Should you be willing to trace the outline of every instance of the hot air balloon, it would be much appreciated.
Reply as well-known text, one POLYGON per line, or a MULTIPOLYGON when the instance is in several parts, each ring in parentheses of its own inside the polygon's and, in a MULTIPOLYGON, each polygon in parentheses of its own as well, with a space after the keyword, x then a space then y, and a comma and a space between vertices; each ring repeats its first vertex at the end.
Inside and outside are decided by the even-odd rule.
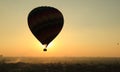
POLYGON ((46 6, 40 6, 42 7, 38 7, 34 9, 29 13, 28 18, 28 25, 30 29, 33 34, 42 44, 42 45, 46 45, 46 46, 43 50, 43 51, 47 51, 47 49, 46 49, 48 45, 60 32, 63 27, 64 19, 62 13, 57 9, 52 7, 46 6))

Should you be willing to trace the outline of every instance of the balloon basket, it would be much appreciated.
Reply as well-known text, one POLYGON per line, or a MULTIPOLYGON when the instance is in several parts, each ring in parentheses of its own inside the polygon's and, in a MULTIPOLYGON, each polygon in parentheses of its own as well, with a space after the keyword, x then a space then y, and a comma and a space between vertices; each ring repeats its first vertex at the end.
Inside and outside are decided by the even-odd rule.
POLYGON ((43 51, 47 51, 47 49, 43 49, 43 51))

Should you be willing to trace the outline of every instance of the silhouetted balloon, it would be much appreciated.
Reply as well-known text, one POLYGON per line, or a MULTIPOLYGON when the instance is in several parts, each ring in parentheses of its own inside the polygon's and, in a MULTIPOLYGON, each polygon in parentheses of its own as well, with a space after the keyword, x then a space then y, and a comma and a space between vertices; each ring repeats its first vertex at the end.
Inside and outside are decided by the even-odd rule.
MULTIPOLYGON (((40 7, 38 7, 34 9, 29 13, 28 18, 28 24, 31 31, 38 40, 44 45, 46 45, 46 48, 50 42, 58 35, 61 30, 63 26, 64 21, 62 13, 57 9, 52 7, 44 6, 40 7)), ((47 49, 44 49, 44 51, 47 51, 47 49)))

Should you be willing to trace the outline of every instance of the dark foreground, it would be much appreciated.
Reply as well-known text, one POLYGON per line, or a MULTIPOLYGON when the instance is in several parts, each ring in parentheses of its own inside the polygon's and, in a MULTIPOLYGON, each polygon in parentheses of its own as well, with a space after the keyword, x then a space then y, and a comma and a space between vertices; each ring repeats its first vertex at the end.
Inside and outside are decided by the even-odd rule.
POLYGON ((0 66, 0 72, 120 72, 120 63, 114 62, 116 63, 87 63, 89 64, 85 63, 70 63, 72 64, 68 63, 54 63, 40 64, 36 64, 24 63, 18 62, 20 63, 1 63, 0 66))

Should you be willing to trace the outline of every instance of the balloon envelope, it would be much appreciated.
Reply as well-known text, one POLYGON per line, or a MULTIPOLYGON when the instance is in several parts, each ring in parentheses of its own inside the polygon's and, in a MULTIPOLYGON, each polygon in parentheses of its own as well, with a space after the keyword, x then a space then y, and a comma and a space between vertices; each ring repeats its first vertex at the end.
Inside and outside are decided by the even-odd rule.
POLYGON ((38 7, 34 9, 29 13, 28 18, 28 25, 31 31, 34 35, 42 44, 47 46, 59 33, 61 30, 63 26, 64 21, 62 13, 57 9, 52 7, 42 6, 44 7, 38 7))

